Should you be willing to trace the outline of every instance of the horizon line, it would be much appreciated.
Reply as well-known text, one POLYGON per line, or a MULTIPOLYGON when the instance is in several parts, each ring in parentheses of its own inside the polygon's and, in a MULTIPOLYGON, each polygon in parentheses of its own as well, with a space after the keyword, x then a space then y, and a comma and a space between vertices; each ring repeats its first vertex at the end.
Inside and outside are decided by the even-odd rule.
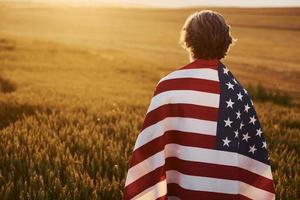
POLYGON ((10 5, 19 5, 17 4, 24 6, 28 5, 29 6, 35 5, 40 6, 55 6, 60 7, 64 6, 65 7, 85 7, 92 8, 90 7, 99 8, 103 7, 120 8, 125 8, 129 9, 131 8, 152 9, 191 9, 204 7, 209 8, 207 7, 220 8, 246 8, 244 9, 250 8, 248 9, 255 8, 275 8, 300 8, 300 5, 295 6, 291 5, 276 5, 272 6, 270 5, 266 6, 262 5, 258 6, 232 5, 227 6, 223 5, 211 4, 191 5, 171 6, 159 5, 161 6, 155 5, 150 5, 134 3, 108 3, 104 2, 92 3, 78 3, 56 2, 47 2, 29 1, 25 1, 11 0, 13 1, 5 0, 0 0, 0 6, 1 4, 10 5))

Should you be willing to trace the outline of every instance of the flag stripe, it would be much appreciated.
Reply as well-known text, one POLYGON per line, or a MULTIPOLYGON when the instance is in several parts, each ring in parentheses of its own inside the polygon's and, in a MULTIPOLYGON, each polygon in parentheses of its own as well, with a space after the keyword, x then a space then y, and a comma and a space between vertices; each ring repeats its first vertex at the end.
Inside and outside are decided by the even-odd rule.
POLYGON ((180 198, 177 199, 215 199, 220 200, 218 199, 227 200, 252 200, 240 194, 228 194, 211 192, 203 191, 197 191, 185 189, 179 186, 178 184, 174 183, 170 183, 168 184, 167 185, 168 191, 168 195, 175 195, 180 198))
POLYGON ((167 188, 166 179, 164 179, 153 186, 148 188, 138 195, 133 198, 133 200, 135 200, 156 199, 163 196, 167 194, 167 188))
POLYGON ((129 169, 125 185, 127 185, 135 181, 139 178, 143 176, 161 166, 165 164, 165 158, 172 157, 176 157, 182 160, 200 162, 222 165, 238 167, 272 180, 272 176, 270 166, 263 163, 250 158, 243 155, 232 152, 221 151, 209 149, 195 147, 185 146, 177 144, 166 144, 164 150, 157 153, 146 159, 134 166, 129 169))
POLYGON ((171 90, 188 90, 201 91, 206 92, 219 94, 220 92, 219 82, 215 81, 201 79, 191 78, 179 78, 177 79, 169 79, 162 82, 157 86, 154 95, 156 95, 163 92, 171 90))
MULTIPOLYGON (((168 196, 168 200, 181 200, 176 196, 168 196)), ((168 185, 168 195, 169 193, 169 189, 170 187, 168 185)))
POLYGON ((132 157, 131 162, 131 166, 133 166, 158 152, 162 151, 163 150, 165 145, 171 143, 176 143, 182 145, 189 146, 206 148, 210 148, 211 149, 215 147, 216 143, 216 137, 214 136, 196 133, 187 132, 172 130, 168 131, 167 131, 160 137, 156 138, 150 142, 140 147, 138 150, 134 151, 132 157))
POLYGON ((143 176, 149 173, 157 168, 162 166, 165 164, 164 153, 165 152, 161 151, 153 155, 141 162, 132 167, 128 170, 127 176, 125 184, 125 187, 132 183, 143 176))
POLYGON ((218 81, 219 79, 218 75, 218 71, 214 69, 206 68, 199 68, 195 69, 184 69, 175 71, 169 74, 160 80, 159 83, 160 83, 167 80, 179 78, 192 78, 203 79, 207 80, 218 81))
POLYGON ((272 179, 272 175, 270 170, 270 166, 266 164, 243 155, 233 152, 222 151, 211 149, 202 148, 185 146, 177 144, 166 144, 164 151, 165 157, 177 157, 184 160, 209 163, 223 165, 239 167, 262 176, 269 179, 272 179))
POLYGON ((223 179, 234 180, 246 183, 260 189, 274 193, 273 184, 272 180, 263 177, 259 175, 255 174, 243 169, 236 167, 220 165, 212 164, 208 163, 196 162, 181 160, 175 157, 167 157, 165 164, 159 167, 147 174, 138 179, 125 188, 131 195, 135 195, 141 192, 146 188, 150 186, 155 184, 157 181, 165 178, 165 171, 174 170, 187 175, 198 176, 203 176, 212 178, 223 179))
MULTIPOLYGON (((239 197, 243 199, 249 199, 245 197, 253 199, 274 199, 274 194, 250 185, 246 183, 236 180, 219 179, 219 178, 204 177, 199 175, 187 175, 175 170, 169 170, 167 166, 166 170, 163 166, 158 168, 152 172, 142 177, 142 178, 126 187, 126 189, 130 195, 125 196, 125 199, 130 199, 134 197, 134 199, 144 198, 149 195, 149 190, 144 188, 152 188, 151 191, 160 189, 155 189, 157 180, 162 180, 161 182, 165 181, 165 176, 167 176, 168 185, 167 188, 169 192, 168 195, 175 195, 182 194, 178 197, 185 199, 191 199, 187 196, 193 195, 198 197, 207 198, 213 198, 220 197, 220 199, 234 199, 239 197), (169 188, 172 183, 182 187, 188 194, 174 192, 171 187, 169 188)), ((170 163, 170 168, 179 168, 179 167, 170 163)), ((164 188, 161 184, 158 188, 164 188)), ((204 168, 202 168, 195 171, 199 171, 204 168)))
POLYGON ((218 115, 218 109, 216 108, 190 104, 166 104, 160 107, 153 110, 147 114, 145 119, 144 122, 142 130, 168 117, 184 117, 193 118, 212 121, 217 121, 218 115))
POLYGON ((167 195, 165 195, 163 196, 156 199, 157 200, 168 200, 168 199, 167 195))
POLYGON ((218 108, 219 104, 219 94, 210 93, 198 91, 186 90, 170 90, 172 91, 167 91, 159 94, 153 97, 149 106, 147 113, 163 105, 168 104, 177 104, 175 103, 191 104, 203 106, 212 107, 218 108))
POLYGON ((272 193, 274 192, 273 185, 273 181, 259 175, 243 169, 237 167, 221 165, 207 163, 199 162, 187 161, 179 159, 175 157, 170 157, 166 159, 165 170, 175 170, 182 173, 189 175, 198 176, 202 176, 214 178, 234 180, 240 181, 261 189, 268 191, 272 193))
POLYGON ((134 149, 134 151, 140 147, 156 138, 157 138, 163 135, 166 131, 170 130, 174 130, 186 132, 190 132, 216 136, 217 122, 213 121, 203 120, 190 118, 174 117, 169 117, 150 126, 145 129, 138 135, 136 143, 134 149))
POLYGON ((160 167, 159 167, 151 172, 140 178, 134 182, 126 186, 125 190, 127 191, 127 192, 124 197, 126 199, 130 199, 134 197, 139 194, 145 190, 145 188, 148 188, 154 185, 159 181, 166 179, 165 174, 165 167, 164 165, 160 167))
POLYGON ((215 178, 186 175, 174 170, 166 171, 167 183, 174 183, 179 184, 182 188, 199 191, 203 191, 220 193, 233 194, 240 194, 252 199, 273 199, 275 194, 260 189, 239 181, 233 180, 217 179, 215 178))

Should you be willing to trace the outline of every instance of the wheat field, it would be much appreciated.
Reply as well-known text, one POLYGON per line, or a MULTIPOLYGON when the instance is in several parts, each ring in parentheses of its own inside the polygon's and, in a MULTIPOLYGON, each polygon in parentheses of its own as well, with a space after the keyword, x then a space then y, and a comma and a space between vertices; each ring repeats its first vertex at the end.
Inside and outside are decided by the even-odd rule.
MULTIPOLYGON (((188 55, 178 44, 179 31, 186 17, 194 11, 202 9, 160 9, 55 7, 0 4, 0 199, 34 199, 38 200, 57 199, 92 199, 115 200, 122 198, 122 192, 132 150, 156 84, 159 79, 171 71, 188 62, 188 55)), ((223 14, 232 27, 232 33, 239 41, 231 47, 229 55, 223 61, 245 87, 250 91, 268 143, 276 189, 277 199, 300 199, 300 103, 300 49, 300 8, 272 9, 212 8, 223 14)))

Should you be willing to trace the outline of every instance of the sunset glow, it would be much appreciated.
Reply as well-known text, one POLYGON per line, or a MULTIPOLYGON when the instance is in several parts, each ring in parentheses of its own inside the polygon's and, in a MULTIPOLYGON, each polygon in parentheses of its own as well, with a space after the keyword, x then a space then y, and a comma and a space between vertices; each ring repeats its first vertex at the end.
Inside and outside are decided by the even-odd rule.
MULTIPOLYGON (((163 0, 165 1, 157 0, 148 1, 146 0, 13 0, 13 2, 24 2, 28 3, 32 2, 36 3, 59 4, 63 4, 79 6, 96 6, 103 5, 122 6, 137 7, 135 6, 142 7, 167 7, 171 8, 182 7, 208 6, 234 7, 300 7, 300 0, 278 0, 268 1, 254 0, 250 1, 242 0, 237 0, 233 1, 229 0, 187 0, 183 1, 177 0, 163 0)), ((6 0, 0 0, 0 2, 9 2, 6 0)))

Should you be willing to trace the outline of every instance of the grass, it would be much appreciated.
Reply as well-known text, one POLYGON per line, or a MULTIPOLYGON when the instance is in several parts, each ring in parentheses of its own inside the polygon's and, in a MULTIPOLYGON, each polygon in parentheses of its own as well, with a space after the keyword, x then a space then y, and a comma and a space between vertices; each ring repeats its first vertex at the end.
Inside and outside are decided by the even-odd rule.
MULTIPOLYGON (((0 34, 0 88, 14 88, 9 90, 1 89, 0 100, 0 199, 121 199, 128 165, 136 137, 141 127, 147 107, 157 81, 168 72, 188 62, 186 53, 177 46, 178 31, 185 18, 192 10, 173 10, 98 8, 25 8, 1 7, 0 34)), ((300 115, 298 103, 300 98, 299 87, 299 49, 293 46, 300 43, 299 34, 299 9, 263 9, 219 9, 233 24, 233 33, 239 40, 224 62, 236 76, 243 85, 253 84, 249 89, 252 96, 269 146, 276 189, 277 199, 299 199, 300 165, 300 115), (252 25, 259 21, 259 26, 252 25)))
POLYGON ((288 95, 288 94, 277 89, 275 90, 270 90, 263 87, 261 83, 259 83, 255 86, 254 86, 250 84, 247 87, 248 90, 251 94, 253 99, 257 101, 264 102, 271 102, 275 104, 283 105, 287 106, 291 105, 291 103, 292 97, 288 95))
POLYGON ((4 79, 0 77, 0 92, 4 93, 8 93, 12 92, 16 90, 16 87, 13 83, 6 79, 4 79))

